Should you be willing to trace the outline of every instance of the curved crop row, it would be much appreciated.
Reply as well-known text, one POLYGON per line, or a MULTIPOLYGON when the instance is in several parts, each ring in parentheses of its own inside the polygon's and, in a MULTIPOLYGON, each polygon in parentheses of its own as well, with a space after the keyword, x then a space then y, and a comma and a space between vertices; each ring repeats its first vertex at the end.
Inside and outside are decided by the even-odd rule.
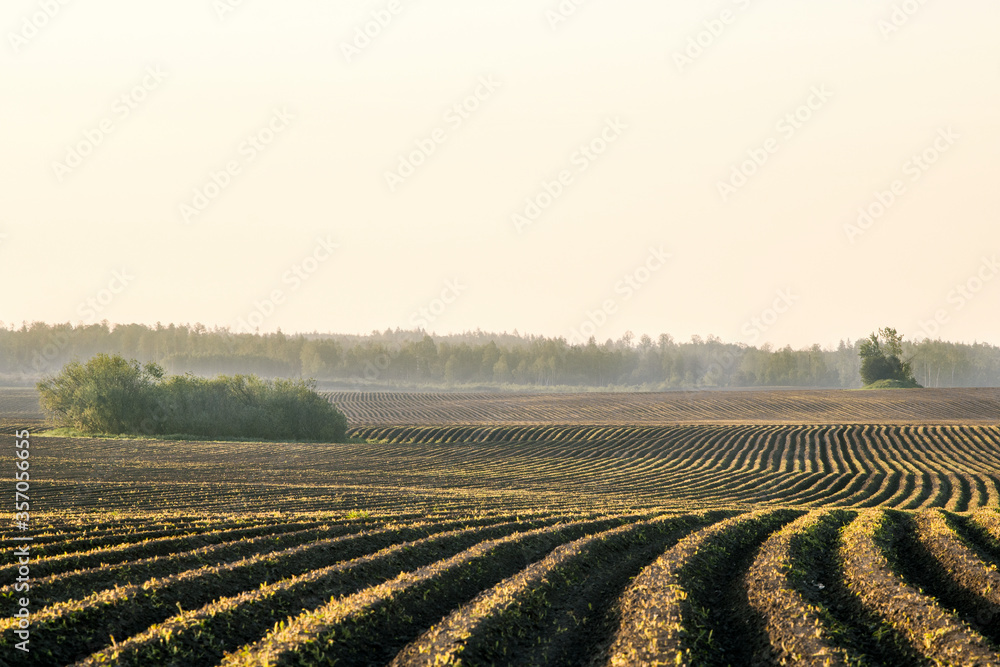
MULTIPOLYGON (((339 560, 354 558, 395 543, 446 531, 465 522, 433 522, 397 528, 390 527, 322 540, 274 552, 252 555, 233 562, 187 570, 140 584, 130 584, 90 594, 83 598, 56 603, 37 611, 32 618, 32 636, 46 649, 32 652, 21 661, 25 664, 53 664, 53 660, 75 660, 104 646, 113 627, 126 637, 175 613, 178 604, 203 605, 218 597, 230 595, 258 586, 261 580, 298 575, 339 560)), ((17 624, 17 619, 0 619, 0 647, 14 640, 8 631, 17 624)), ((471 531, 514 530, 519 523, 510 522, 465 529, 471 531)))
MULTIPOLYGON (((523 664, 655 665, 736 664, 832 665, 921 664, 1000 665, 995 621, 1000 605, 997 547, 986 527, 996 528, 997 511, 981 511, 969 518, 946 511, 814 510, 771 509, 733 516, 728 512, 670 514, 489 516, 397 524, 329 538, 317 529, 247 539, 215 545, 188 553, 127 561, 102 573, 99 568, 32 581, 32 653, 19 660, 24 665, 87 664, 149 665, 168 664, 390 664, 396 665, 523 664), (56 592, 65 599, 41 607, 56 592), (109 587, 115 579, 136 583, 109 587)), ((0 620, 0 645, 10 650, 15 619, 0 620)))
POLYGON ((862 601, 866 606, 874 610, 910 641, 914 649, 938 664, 969 665, 1000 665, 1000 657, 981 636, 941 606, 933 599, 907 584, 892 568, 887 555, 894 553, 895 532, 900 529, 887 512, 879 510, 866 510, 844 530, 840 555, 847 585, 862 601))
POLYGON ((972 519, 980 528, 989 535, 992 540, 1000 544, 1000 513, 996 508, 990 509, 983 508, 972 515, 972 519))
POLYGON ((767 539, 747 574, 746 585, 750 606, 761 614, 772 648, 780 665, 813 665, 817 667, 848 666, 850 657, 845 650, 835 644, 827 634, 823 617, 819 609, 807 601, 792 582, 791 543, 794 537, 808 532, 824 517, 824 511, 814 511, 794 521, 767 539))
MULTIPOLYGON (((612 511, 772 506, 922 509, 938 507, 962 513, 1000 502, 1000 428, 992 426, 792 425, 787 424, 622 426, 544 425, 405 427, 373 427, 367 432, 391 436, 369 442, 289 444, 278 461, 268 443, 192 443, 181 450, 165 447, 134 452, 118 441, 99 441, 97 454, 112 459, 128 452, 135 463, 112 471, 102 483, 39 480, 35 493, 51 507, 71 504, 83 511, 81 492, 96 507, 167 510, 187 506, 195 496, 208 514, 259 510, 324 511, 328 522, 332 511, 362 510, 373 515, 407 512, 472 514, 501 506, 511 511, 612 511), (225 479, 219 483, 187 482, 192 467, 225 479)), ((72 478, 76 459, 85 455, 85 443, 72 439, 50 438, 52 476, 72 478)), ((285 513, 275 523, 289 521, 285 513)))
MULTIPOLYGON (((236 541, 242 538, 265 537, 279 538, 282 534, 321 527, 320 522, 302 522, 279 525, 212 531, 149 539, 135 543, 126 541, 112 546, 103 546, 89 551, 73 552, 39 558, 33 562, 32 573, 38 578, 81 569, 116 564, 133 559, 167 555, 172 557, 180 549, 188 550, 210 545, 236 541)), ((17 565, 0 566, 0 577, 8 576, 13 577, 17 565)))
MULTIPOLYGON (((419 568, 461 549, 466 549, 489 538, 492 531, 464 529, 446 532, 384 548, 372 554, 340 562, 229 597, 222 597, 196 610, 182 612, 125 641, 94 654, 80 664, 104 664, 108 661, 136 665, 155 664, 166 659, 179 660, 177 644, 186 646, 184 660, 198 663, 219 661, 228 652, 265 634, 277 618, 292 616, 303 607, 316 606, 331 598, 341 597, 392 578, 400 572, 419 568)), ((616 521, 605 519, 566 524, 562 523, 535 528, 530 524, 523 524, 506 540, 517 543, 519 534, 526 540, 534 535, 555 537, 616 521)))
MULTIPOLYGON (((294 662, 293 654, 324 652, 336 649, 338 644, 357 636, 357 630, 350 630, 366 617, 383 613, 390 606, 402 607, 399 603, 402 598, 424 598, 428 595, 453 597, 462 593, 453 589, 475 590, 498 552, 521 553, 521 543, 542 537, 542 550, 553 547, 566 538, 552 528, 544 528, 483 542, 460 553, 411 572, 404 572, 394 579, 342 598, 334 598, 324 605, 281 624, 265 638, 225 657, 223 665, 247 665, 270 664, 286 661, 294 662), (475 585, 468 587, 470 578, 475 585)), ((633 530, 633 524, 610 530, 616 532, 633 530)), ((596 538, 580 538, 584 541, 596 538)))
POLYGON ((89 550, 106 545, 115 545, 131 541, 139 541, 186 532, 194 533, 218 530, 228 527, 242 527, 275 522, 272 516, 269 521, 253 521, 245 519, 238 519, 226 522, 220 521, 206 521, 202 518, 198 520, 150 521, 130 521, 123 518, 120 523, 105 526, 100 523, 84 524, 62 520, 43 527, 36 521, 32 532, 34 552, 39 554, 64 553, 89 550))
POLYGON ((917 514, 914 519, 916 537, 920 545, 935 562, 926 568, 936 588, 965 613, 968 622, 991 639, 1000 639, 1000 629, 996 626, 1000 616, 1000 576, 996 564, 984 562, 975 551, 955 531, 944 514, 939 511, 925 511, 917 514))
MULTIPOLYGON (((256 554, 274 552, 323 539, 327 539, 352 532, 348 527, 322 527, 275 535, 268 535, 204 546, 187 551, 118 562, 114 565, 104 564, 89 568, 62 572, 37 579, 32 584, 32 599, 36 605, 50 605, 72 599, 73 595, 79 590, 99 591, 119 586, 122 581, 143 581, 176 574, 186 570, 221 564, 256 554)), ((0 596, 13 593, 13 585, 0 588, 0 596)), ((363 529, 359 527, 354 532, 358 532, 363 529)))
POLYGON ((660 393, 593 393, 561 394, 369 392, 329 392, 324 396, 347 415, 349 423, 359 425, 431 425, 521 423, 660 424, 665 423, 726 422, 887 423, 970 422, 979 421, 995 423, 1000 410, 1000 389, 927 389, 916 391, 851 392, 839 390, 776 391, 679 391, 660 393))
MULTIPOLYGON (((414 462, 409 474, 416 476, 460 464, 463 470, 502 471, 509 481, 536 476, 552 489, 591 477, 603 493, 627 486, 653 499, 669 488, 672 496, 694 501, 769 503, 812 506, 921 508, 936 507, 961 512, 1000 503, 1000 454, 993 443, 1000 435, 996 427, 961 427, 770 425, 742 426, 656 426, 629 427, 537 426, 361 428, 355 434, 372 437, 372 455, 414 462)), ((451 480, 451 488, 468 487, 468 481, 451 480)))
MULTIPOLYGON (((396 656, 392 663, 394 667, 432 665, 490 664, 515 660, 515 654, 529 645, 536 655, 520 657, 522 665, 551 661, 554 654, 567 652, 567 644, 580 640, 580 625, 587 621, 571 613, 558 614, 551 599, 558 596, 558 591, 579 587, 588 576, 595 578, 602 565, 621 568, 628 560, 628 554, 641 545, 661 546, 663 541, 678 537, 698 525, 692 517, 675 518, 669 517, 617 528, 585 537, 555 549, 549 556, 487 590, 428 630, 396 656), (545 641, 537 633, 540 627, 557 625, 568 633, 557 641, 545 641), (525 626, 534 630, 529 637, 524 634, 525 626)), ((577 609, 582 617, 586 610, 577 609)))
POLYGON ((675 665, 695 664, 711 656, 718 658, 725 648, 719 645, 713 615, 713 605, 718 603, 719 582, 732 568, 732 561, 760 544, 767 534, 796 517, 800 512, 779 510, 753 512, 719 522, 682 540, 643 571, 622 597, 622 623, 611 647, 609 664, 616 666, 636 665, 675 665))

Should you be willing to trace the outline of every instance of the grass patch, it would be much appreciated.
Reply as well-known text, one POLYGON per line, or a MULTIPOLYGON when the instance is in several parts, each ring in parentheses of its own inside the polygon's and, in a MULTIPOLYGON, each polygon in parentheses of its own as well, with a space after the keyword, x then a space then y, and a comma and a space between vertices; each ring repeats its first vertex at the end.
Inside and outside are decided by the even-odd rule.
POLYGON ((69 427, 60 427, 32 433, 32 438, 41 437, 86 438, 113 440, 160 441, 222 442, 287 443, 313 443, 356 444, 381 444, 377 441, 351 437, 343 438, 336 441, 320 440, 289 439, 275 439, 244 437, 207 437, 194 434, 174 434, 154 435, 132 434, 112 434, 91 432, 69 427))
POLYGON ((895 379, 882 379, 860 388, 863 390, 898 389, 924 388, 920 384, 913 380, 909 380, 903 381, 895 379))

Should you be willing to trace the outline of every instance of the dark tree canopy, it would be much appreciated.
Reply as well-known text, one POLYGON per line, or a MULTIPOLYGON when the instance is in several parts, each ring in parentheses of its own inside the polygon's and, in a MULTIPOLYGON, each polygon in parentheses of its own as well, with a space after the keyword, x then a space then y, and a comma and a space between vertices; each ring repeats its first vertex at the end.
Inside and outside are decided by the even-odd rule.
POLYGON ((144 364, 115 355, 99 354, 83 364, 73 360, 56 375, 38 383, 41 404, 59 425, 87 433, 171 435, 324 441, 343 441, 347 427, 345 416, 315 391, 314 382, 278 379, 266 380, 250 375, 221 376, 209 379, 189 375, 165 377, 163 369, 154 363, 144 364))
POLYGON ((860 375, 865 386, 884 381, 896 381, 900 386, 919 387, 913 375, 911 362, 902 359, 903 349, 902 337, 895 329, 886 327, 878 330, 860 343, 859 350, 861 361, 860 375))

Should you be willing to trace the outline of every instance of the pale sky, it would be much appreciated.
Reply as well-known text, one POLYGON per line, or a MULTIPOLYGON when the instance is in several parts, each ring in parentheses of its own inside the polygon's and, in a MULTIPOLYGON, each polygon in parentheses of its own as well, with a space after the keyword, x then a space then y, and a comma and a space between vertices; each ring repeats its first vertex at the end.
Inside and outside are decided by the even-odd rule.
POLYGON ((1 321, 191 323, 272 330, 358 333, 419 324, 439 333, 479 329, 574 337, 668 332, 683 340, 695 334, 755 344, 828 345, 890 324, 909 337, 1000 343, 1000 238, 997 159, 1000 146, 1000 5, 993 0, 905 2, 901 0, 726 0, 722 2, 463 0, 372 1, 269 0, 6 0, 0 8, 0 265, 1 321))

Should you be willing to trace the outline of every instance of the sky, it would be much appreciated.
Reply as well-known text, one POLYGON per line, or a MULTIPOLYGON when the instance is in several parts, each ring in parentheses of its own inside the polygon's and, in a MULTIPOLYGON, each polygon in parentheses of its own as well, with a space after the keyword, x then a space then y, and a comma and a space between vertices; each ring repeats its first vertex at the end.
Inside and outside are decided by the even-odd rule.
POLYGON ((993 1, 873 0, 730 0, 680 3, 657 0, 383 0, 364 2, 305 0, 89 0, 6 0, 0 10, 0 322, 200 323, 246 331, 362 333, 396 327, 448 334, 478 329, 564 337, 573 342, 666 332, 683 341, 696 334, 756 345, 828 346, 892 325, 907 337, 1000 343, 1000 239, 997 153, 1000 146, 1000 5, 993 1))

